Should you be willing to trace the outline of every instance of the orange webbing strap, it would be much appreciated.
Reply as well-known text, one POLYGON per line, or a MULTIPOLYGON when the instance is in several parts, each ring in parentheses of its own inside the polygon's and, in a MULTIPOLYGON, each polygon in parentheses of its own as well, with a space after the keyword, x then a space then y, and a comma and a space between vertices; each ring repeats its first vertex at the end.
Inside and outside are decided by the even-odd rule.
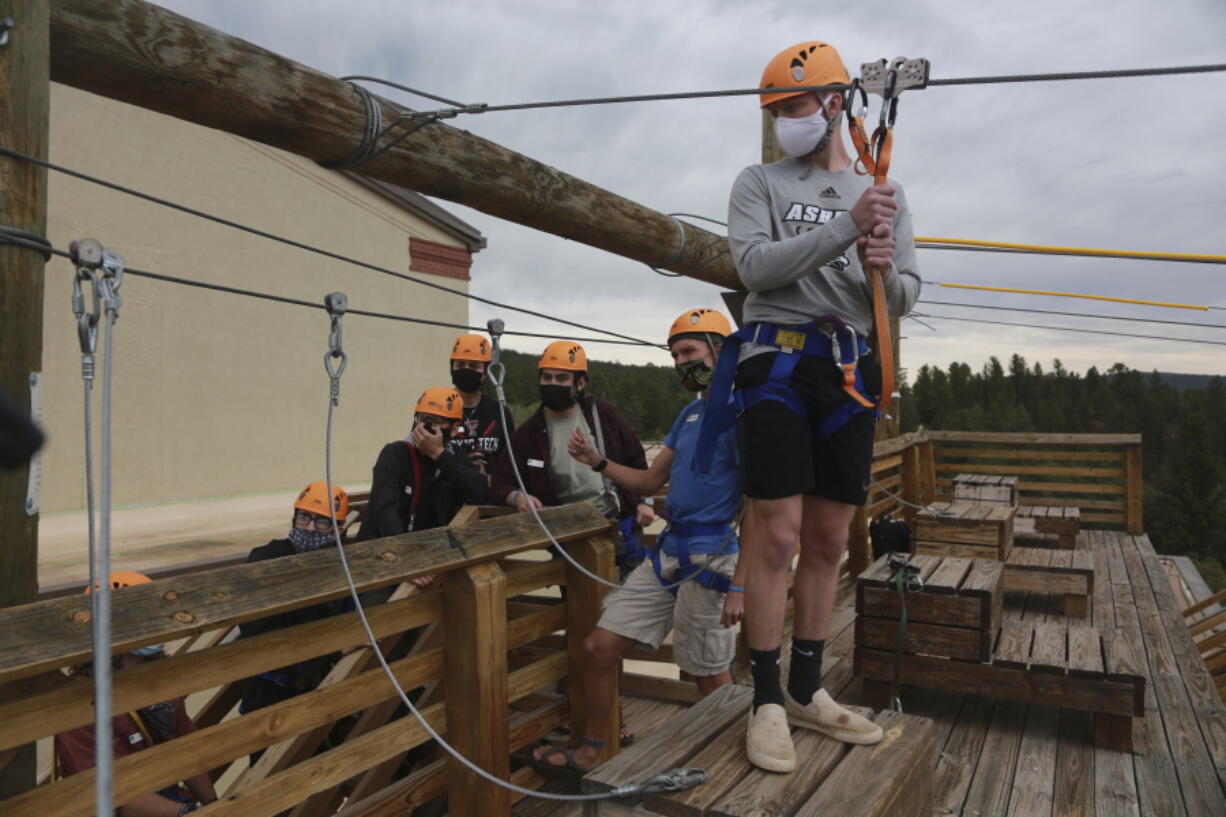
MULTIPOLYGON (((875 345, 874 354, 880 365, 882 373, 882 386, 876 407, 879 412, 885 412, 889 406, 894 388, 894 367, 893 348, 884 282, 888 269, 872 267, 868 270, 873 292, 874 333, 875 345)), ((879 142, 879 147, 874 168, 875 184, 885 184, 892 152, 892 130, 886 129, 879 142)))
POLYGON ((858 161, 852 166, 856 173, 862 175, 876 175, 876 163, 873 157, 871 147, 872 142, 869 138, 864 128, 862 119, 849 113, 848 118, 850 135, 858 161))
MULTIPOLYGON (((857 362, 839 364, 842 369, 844 382, 843 387, 845 392, 856 402, 867 409, 871 409, 875 408, 873 402, 864 396, 856 387, 856 376, 857 362)), ((853 343, 857 342, 853 337, 853 343)))

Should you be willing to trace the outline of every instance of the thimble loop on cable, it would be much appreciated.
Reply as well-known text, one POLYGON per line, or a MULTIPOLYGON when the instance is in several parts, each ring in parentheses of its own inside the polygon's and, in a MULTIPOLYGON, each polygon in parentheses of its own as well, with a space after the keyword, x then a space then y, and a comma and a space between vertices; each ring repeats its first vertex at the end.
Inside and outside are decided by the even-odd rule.
POLYGON ((343 293, 335 292, 325 295, 324 304, 331 319, 328 350, 324 356, 325 369, 331 381, 331 399, 334 406, 339 404, 340 379, 347 366, 347 355, 343 349, 342 318, 347 310, 347 297, 343 293))
POLYGON ((97 350, 98 324, 104 311, 116 320, 121 301, 117 293, 122 283, 124 268, 124 259, 116 253, 106 249, 96 239, 81 239, 70 243, 70 257, 77 269, 73 279, 72 308, 77 320, 78 335, 82 356, 82 377, 92 381, 94 372, 94 356, 97 350), (90 310, 86 308, 85 282, 89 285, 90 310))

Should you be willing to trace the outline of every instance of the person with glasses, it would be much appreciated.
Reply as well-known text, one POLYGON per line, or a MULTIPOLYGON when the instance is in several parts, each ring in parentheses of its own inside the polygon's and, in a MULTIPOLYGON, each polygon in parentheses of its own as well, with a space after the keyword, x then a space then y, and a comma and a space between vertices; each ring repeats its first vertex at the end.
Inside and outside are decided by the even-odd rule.
MULTIPOLYGON (((333 485, 330 493, 324 481, 310 483, 294 501, 290 529, 285 538, 274 540, 251 551, 247 559, 248 563, 260 562, 335 546, 335 526, 343 525, 349 511, 349 496, 340 486, 333 485)), ((262 673, 247 680, 239 711, 245 714, 288 699, 315 688, 339 657, 336 652, 262 673)), ((246 637, 287 628, 333 616, 351 609, 348 597, 280 613, 240 624, 240 635, 246 637)), ((262 750, 251 755, 252 763, 262 754, 262 750)))

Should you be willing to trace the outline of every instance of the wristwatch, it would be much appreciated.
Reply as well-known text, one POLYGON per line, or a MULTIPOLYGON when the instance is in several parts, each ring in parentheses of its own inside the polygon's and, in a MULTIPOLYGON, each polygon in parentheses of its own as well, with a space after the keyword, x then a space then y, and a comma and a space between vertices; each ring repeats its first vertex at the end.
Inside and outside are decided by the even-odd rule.
POLYGON ((646 497, 638 499, 638 502, 649 507, 654 507, 655 504, 654 497, 646 497))

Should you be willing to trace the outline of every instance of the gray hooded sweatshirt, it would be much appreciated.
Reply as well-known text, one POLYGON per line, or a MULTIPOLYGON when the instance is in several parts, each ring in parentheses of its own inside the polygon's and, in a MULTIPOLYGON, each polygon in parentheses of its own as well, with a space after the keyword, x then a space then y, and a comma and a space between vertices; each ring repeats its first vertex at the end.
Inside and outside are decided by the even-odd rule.
MULTIPOLYGON (((855 243, 860 233, 848 211, 874 179, 856 174, 851 167, 835 173, 814 167, 806 160, 788 158, 777 162, 747 167, 739 175, 732 188, 729 207, 729 240, 737 272, 749 292, 744 307, 744 324, 766 321, 782 325, 800 325, 826 314, 837 315, 863 337, 872 329, 872 287, 858 259, 855 243)), ((917 267, 911 214, 902 188, 892 180, 898 206, 892 227, 897 249, 885 285, 889 313, 900 318, 910 310, 919 296, 921 280, 917 267)), ((748 342, 742 346, 741 359, 774 349, 748 342)))

